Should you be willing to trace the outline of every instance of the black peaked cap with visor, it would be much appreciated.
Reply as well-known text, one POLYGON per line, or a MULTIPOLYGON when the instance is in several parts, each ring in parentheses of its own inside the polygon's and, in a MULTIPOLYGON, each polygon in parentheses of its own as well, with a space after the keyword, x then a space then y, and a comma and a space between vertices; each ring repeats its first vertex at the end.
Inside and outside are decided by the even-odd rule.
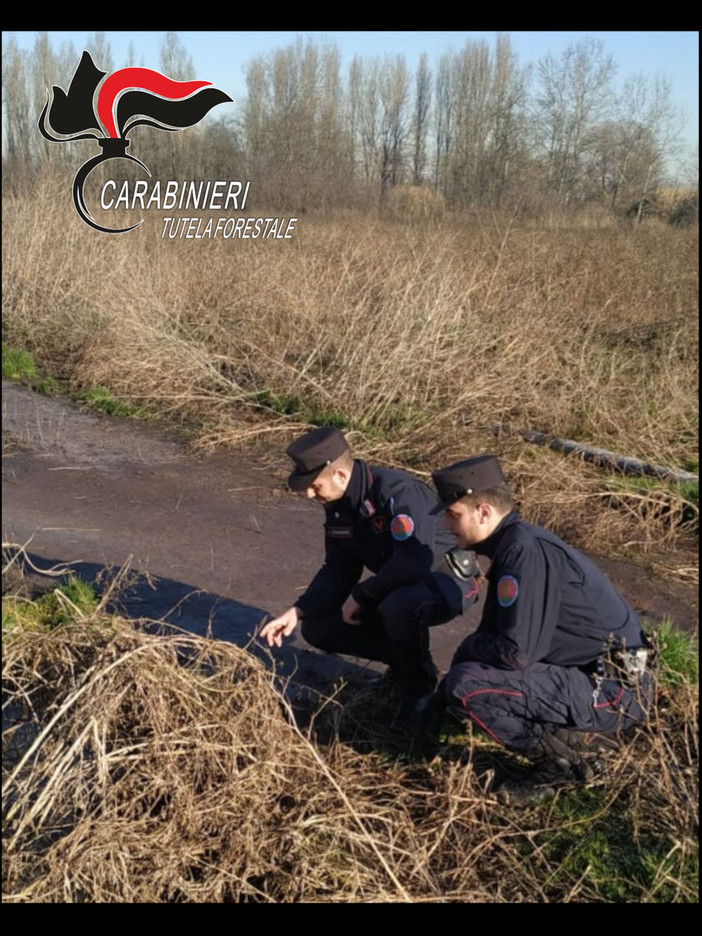
POLYGON ((289 477, 287 484, 292 491, 301 492, 307 489, 324 469, 347 451, 349 447, 343 435, 336 427, 327 426, 312 431, 293 442, 286 451, 295 464, 295 469, 289 477))
POLYGON ((460 461, 431 474, 438 493, 440 504, 430 512, 433 514, 438 514, 464 496, 493 488, 506 481, 498 460, 494 455, 481 455, 460 461))

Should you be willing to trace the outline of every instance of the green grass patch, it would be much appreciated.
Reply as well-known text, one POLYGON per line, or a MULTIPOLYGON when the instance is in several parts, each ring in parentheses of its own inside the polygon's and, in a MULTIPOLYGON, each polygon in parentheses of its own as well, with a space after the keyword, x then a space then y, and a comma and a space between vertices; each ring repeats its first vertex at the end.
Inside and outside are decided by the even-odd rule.
POLYGON ((99 598, 94 588, 89 584, 71 576, 64 583, 33 600, 13 597, 2 597, 2 620, 3 634, 19 629, 28 631, 47 632, 59 626, 90 616, 98 608, 99 598))
POLYGON ((356 428, 360 429, 360 427, 355 425, 352 420, 340 411, 332 410, 322 410, 320 411, 310 411, 308 415, 308 422, 312 425, 320 427, 327 426, 334 426, 341 430, 347 430, 356 428))
POLYGON ((44 395, 53 397, 61 395, 65 392, 65 388, 61 382, 50 376, 44 376, 32 384, 33 389, 37 392, 44 395))
MULTIPOLYGON (((655 516, 659 518, 666 518, 676 525, 684 526, 692 532, 699 532, 699 484, 696 480, 674 483, 655 478, 635 477, 610 477, 607 482, 608 490, 612 492, 611 506, 616 507, 629 504, 633 500, 639 503, 642 514, 655 516)), ((694 469, 684 468, 690 472, 694 469)))
POLYGON ((21 381, 30 385, 32 389, 39 393, 49 396, 56 396, 64 392, 64 387, 60 381, 51 376, 41 374, 31 353, 23 349, 10 347, 2 343, 2 370, 3 378, 21 381))
POLYGON ((552 884, 557 883, 557 892, 561 895, 565 880, 575 881, 583 900, 613 903, 637 902, 644 898, 658 902, 698 902, 698 860, 679 851, 669 834, 658 834, 651 828, 642 827, 623 790, 612 803, 607 787, 582 790, 559 797, 553 805, 553 818, 565 824, 556 828, 549 822, 549 832, 536 835, 523 846, 531 853, 535 844, 542 849, 542 857, 549 866, 558 868, 558 880, 544 885, 547 894, 552 884))
POLYGON ((5 343, 2 343, 2 374, 3 378, 19 380, 33 380, 37 375, 37 366, 30 352, 22 349, 8 347, 5 343))
POLYGON ((255 404, 283 416, 297 416, 312 427, 334 426, 341 430, 355 430, 372 439, 383 440, 389 435, 408 429, 416 424, 418 414, 410 407, 397 405, 384 408, 376 413, 371 413, 367 419, 359 421, 341 410, 317 406, 306 402, 298 394, 288 394, 268 389, 264 389, 253 394, 250 399, 255 404))
POLYGON ((95 412, 102 413, 106 415, 115 416, 141 418, 146 418, 147 412, 132 404, 117 398, 105 387, 95 387, 81 392, 76 398, 82 405, 95 412))
POLYGON ((699 658, 697 644, 695 637, 675 627, 670 620, 664 619, 652 638, 657 649, 658 657, 658 678, 661 685, 672 689, 687 684, 697 684, 699 679, 699 658))
POLYGON ((322 426, 333 425, 342 430, 354 428, 352 421, 343 412, 335 410, 317 409, 306 404, 298 395, 292 394, 279 393, 269 389, 264 389, 253 394, 251 398, 252 402, 269 410, 279 415, 290 416, 298 416, 311 426, 322 426))
POLYGON ((270 410, 275 413, 282 415, 295 415, 299 413, 303 413, 305 409, 303 402, 297 395, 278 393, 268 389, 254 393, 251 399, 256 404, 270 410))

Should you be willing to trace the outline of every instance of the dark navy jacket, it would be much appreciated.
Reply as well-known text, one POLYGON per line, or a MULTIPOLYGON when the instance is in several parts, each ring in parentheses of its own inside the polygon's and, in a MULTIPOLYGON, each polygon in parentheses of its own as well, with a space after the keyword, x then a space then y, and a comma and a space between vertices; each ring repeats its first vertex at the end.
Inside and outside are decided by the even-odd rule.
POLYGON ((475 547, 478 553, 493 559, 488 574, 489 585, 480 625, 475 633, 466 639, 457 652, 454 663, 473 659, 499 668, 522 669, 536 662, 570 666, 586 666, 596 661, 612 637, 614 644, 632 649, 646 644, 636 614, 613 585, 589 559, 548 531, 528 523, 512 511, 487 540, 475 547))
POLYGON ((446 551, 455 545, 455 539, 442 527, 441 518, 428 513, 438 504, 437 497, 427 485, 402 471, 368 466, 364 461, 355 460, 350 482, 344 497, 325 506, 325 562, 304 593, 295 603, 303 617, 321 617, 340 609, 350 593, 362 607, 373 608, 392 590, 424 580, 442 561, 446 551), (364 567, 374 574, 360 583, 364 567))

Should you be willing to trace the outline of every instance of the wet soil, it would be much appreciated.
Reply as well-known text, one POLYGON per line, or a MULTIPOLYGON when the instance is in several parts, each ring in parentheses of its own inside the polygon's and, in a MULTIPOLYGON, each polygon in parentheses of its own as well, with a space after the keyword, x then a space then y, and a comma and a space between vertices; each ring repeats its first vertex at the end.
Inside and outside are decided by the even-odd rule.
MULTIPOLYGON (((114 604, 121 612, 135 618, 165 622, 199 634, 235 642, 260 656, 283 679, 308 686, 327 685, 330 678, 365 679, 379 668, 374 664, 315 653, 296 633, 275 655, 261 646, 255 635, 264 617, 284 611, 312 578, 323 558, 323 509, 284 491, 289 465, 281 446, 258 451, 196 456, 178 439, 141 422, 91 414, 64 400, 42 396, 23 386, 3 381, 3 542, 23 545, 33 565, 44 570, 71 562, 73 571, 92 580, 126 570, 114 604)), ((638 611, 656 619, 667 615, 683 630, 698 633, 698 588, 665 574, 659 564, 651 566, 592 556, 638 611)), ((462 618, 432 630, 432 650, 439 669, 445 670, 459 641, 478 625, 482 599, 462 618)))

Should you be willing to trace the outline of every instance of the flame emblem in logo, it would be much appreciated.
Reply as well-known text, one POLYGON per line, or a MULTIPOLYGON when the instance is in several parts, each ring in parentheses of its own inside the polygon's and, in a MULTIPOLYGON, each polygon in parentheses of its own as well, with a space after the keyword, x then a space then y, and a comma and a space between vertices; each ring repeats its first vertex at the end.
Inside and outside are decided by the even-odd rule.
POLYGON ((113 158, 123 158, 136 163, 150 175, 150 170, 137 158, 126 152, 130 144, 127 134, 137 125, 147 125, 172 132, 197 124, 216 105, 233 101, 230 97, 207 81, 175 81, 151 69, 131 67, 118 70, 109 75, 96 67, 89 53, 84 51, 67 92, 54 85, 38 121, 39 130, 48 141, 61 142, 91 138, 96 140, 103 151, 82 165, 74 178, 73 197, 75 207, 82 219, 93 228, 108 233, 122 233, 138 227, 142 222, 120 229, 106 228, 96 222, 85 203, 83 190, 87 177, 98 164, 113 158), (104 78, 95 102, 95 92, 104 78))

